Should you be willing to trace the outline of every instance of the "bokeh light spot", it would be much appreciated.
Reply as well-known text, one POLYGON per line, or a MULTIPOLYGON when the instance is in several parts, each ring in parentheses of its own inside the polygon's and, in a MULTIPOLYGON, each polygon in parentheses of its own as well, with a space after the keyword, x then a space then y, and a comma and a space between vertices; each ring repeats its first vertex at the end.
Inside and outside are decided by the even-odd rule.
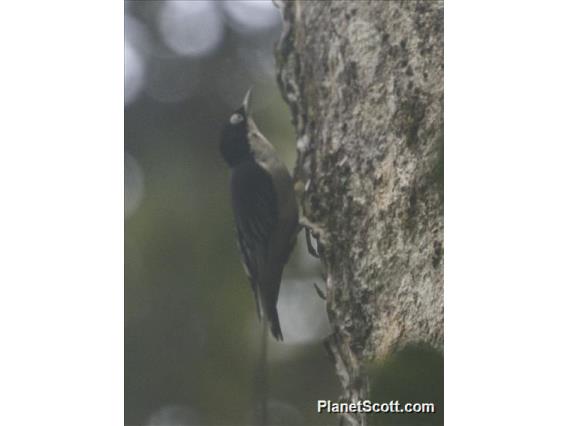
POLYGON ((146 426, 194 426, 201 425, 196 414, 188 407, 181 405, 167 405, 154 412, 150 417, 146 426))
POLYGON ((130 43, 128 39, 125 39, 125 45, 124 58, 125 62, 124 69, 125 73, 124 78, 125 90, 124 99, 125 105, 130 104, 137 96, 140 92, 143 86, 144 74, 144 65, 141 56, 135 47, 130 43))
POLYGON ((224 1, 223 5, 229 17, 233 27, 240 32, 251 32, 269 29, 280 23, 280 13, 271 0, 240 0, 238 1, 224 1))
POLYGON ((124 100, 125 106, 133 102, 143 90, 145 78, 145 70, 146 66, 144 49, 147 48, 148 40, 147 32, 143 24, 135 18, 127 14, 125 16, 124 62, 125 93, 124 100))
POLYGON ((161 12, 159 16, 159 29, 165 44, 174 52, 180 55, 197 56, 203 55, 213 51, 222 40, 223 29, 218 9, 214 2, 201 0, 195 1, 171 1, 163 2, 161 12))

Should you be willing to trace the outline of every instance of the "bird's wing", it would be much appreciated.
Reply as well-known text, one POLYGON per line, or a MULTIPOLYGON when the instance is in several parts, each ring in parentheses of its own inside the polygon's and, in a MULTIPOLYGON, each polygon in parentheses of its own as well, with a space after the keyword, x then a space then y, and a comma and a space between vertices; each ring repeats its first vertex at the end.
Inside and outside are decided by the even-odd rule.
POLYGON ((242 260, 251 283, 257 306, 257 312, 260 317, 258 287, 262 262, 266 262, 266 258, 270 237, 277 224, 278 216, 277 196, 270 176, 267 172, 254 162, 247 162, 234 169, 231 177, 232 195, 232 202, 237 232, 237 238, 242 260))

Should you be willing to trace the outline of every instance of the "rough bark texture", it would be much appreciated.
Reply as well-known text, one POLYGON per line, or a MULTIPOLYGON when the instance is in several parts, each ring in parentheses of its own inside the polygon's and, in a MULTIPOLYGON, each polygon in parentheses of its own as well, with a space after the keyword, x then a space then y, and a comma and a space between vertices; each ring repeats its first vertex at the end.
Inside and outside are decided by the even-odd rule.
MULTIPOLYGON (((410 344, 425 343, 442 350, 443 341, 443 2, 347 1, 296 1, 279 3, 284 19, 283 34, 276 50, 279 83, 283 96, 290 106, 297 135, 298 158, 295 171, 296 186, 305 221, 319 241, 326 278, 328 312, 334 333, 328 340, 345 393, 344 400, 355 401, 366 398, 367 386, 362 370, 366 362, 378 360, 410 344)), ((351 424, 365 424, 364 416, 347 416, 351 424)))

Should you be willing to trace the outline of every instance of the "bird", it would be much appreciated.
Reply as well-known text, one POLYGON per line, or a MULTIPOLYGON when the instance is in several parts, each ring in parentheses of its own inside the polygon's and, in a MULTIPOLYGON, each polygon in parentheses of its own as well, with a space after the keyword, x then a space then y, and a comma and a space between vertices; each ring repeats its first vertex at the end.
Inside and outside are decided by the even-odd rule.
POLYGON ((300 228, 298 221, 298 208, 292 179, 289 172, 272 145, 262 134, 253 120, 249 105, 252 88, 247 91, 241 106, 232 113, 222 131, 220 147, 221 154, 230 169, 230 184, 231 202, 236 230, 237 244, 242 262, 252 288, 258 316, 260 320, 266 320, 275 339, 282 342, 283 338, 277 309, 277 305, 283 269, 288 261, 300 228))

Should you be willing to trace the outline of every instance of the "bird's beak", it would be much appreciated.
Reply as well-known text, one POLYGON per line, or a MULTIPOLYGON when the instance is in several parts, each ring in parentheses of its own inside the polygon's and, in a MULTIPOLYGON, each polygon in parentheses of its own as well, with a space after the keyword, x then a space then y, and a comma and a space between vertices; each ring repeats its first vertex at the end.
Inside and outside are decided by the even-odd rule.
POLYGON ((245 110, 245 112, 249 113, 249 103, 250 97, 252 90, 252 85, 246 93, 243 102, 243 106, 245 110))

